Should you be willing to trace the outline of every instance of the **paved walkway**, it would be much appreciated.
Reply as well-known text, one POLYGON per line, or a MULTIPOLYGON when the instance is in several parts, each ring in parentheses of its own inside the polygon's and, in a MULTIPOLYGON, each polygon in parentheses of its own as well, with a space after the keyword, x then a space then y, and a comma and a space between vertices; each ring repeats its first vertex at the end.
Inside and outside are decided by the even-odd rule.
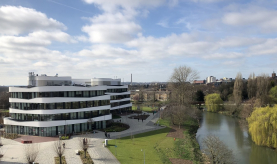
MULTIPOLYGON (((65 155, 64 153, 67 163, 68 164, 77 164, 82 163, 80 157, 75 154, 75 150, 80 149, 80 142, 79 140, 85 137, 90 140, 90 147, 88 150, 88 152, 93 159, 96 164, 118 164, 120 163, 109 150, 105 147, 103 147, 103 143, 105 139, 104 132, 98 131, 94 134, 80 135, 76 135, 72 137, 72 139, 64 141, 66 146, 65 155)), ((154 130, 164 128, 153 124, 159 119, 159 113, 154 114, 149 113, 150 116, 145 120, 143 122, 136 119, 129 119, 130 115, 127 116, 122 116, 121 121, 123 123, 127 123, 130 127, 129 129, 122 132, 116 132, 110 133, 111 139, 118 138, 128 136, 132 134, 136 134, 154 130)), ((1 163, 6 164, 12 164, 10 163, 17 164, 26 163, 24 156, 24 145, 19 142, 13 140, 7 139, 2 139, 3 145, 1 149, 0 149, 4 156, 1 160, 1 163)), ((53 145, 55 141, 51 140, 53 141, 39 143, 40 151, 36 161, 42 164, 54 164, 54 159, 55 153, 53 150, 53 145)), ((120 119, 115 119, 116 121, 120 119)), ((130 114, 135 115, 137 114, 130 114)))

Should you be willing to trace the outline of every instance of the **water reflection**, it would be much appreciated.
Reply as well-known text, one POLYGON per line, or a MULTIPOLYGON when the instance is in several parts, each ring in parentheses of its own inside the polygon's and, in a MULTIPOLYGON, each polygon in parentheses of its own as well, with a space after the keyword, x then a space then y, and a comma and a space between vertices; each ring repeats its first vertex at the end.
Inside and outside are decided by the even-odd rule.
POLYGON ((248 135, 247 129, 243 128, 239 123, 237 119, 227 116, 215 113, 203 112, 203 119, 201 123, 201 127, 198 130, 197 135, 197 139, 200 145, 201 150, 202 148, 202 139, 208 135, 211 134, 218 136, 230 149, 232 149, 235 156, 239 164, 248 164, 246 163, 255 164, 273 164, 277 163, 277 152, 269 148, 258 146, 253 143, 251 139, 250 135, 248 135))

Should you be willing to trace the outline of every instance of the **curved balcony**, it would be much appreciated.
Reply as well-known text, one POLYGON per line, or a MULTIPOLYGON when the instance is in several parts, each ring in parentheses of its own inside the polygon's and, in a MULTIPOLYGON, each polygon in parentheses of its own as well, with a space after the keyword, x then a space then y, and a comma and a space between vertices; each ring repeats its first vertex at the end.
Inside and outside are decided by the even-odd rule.
MULTIPOLYGON (((6 125, 13 125, 22 126, 39 127, 47 127, 60 126, 74 124, 85 123, 89 121, 89 119, 85 119, 67 120, 49 121, 19 121, 11 119, 10 117, 3 118, 5 126, 6 125)), ((108 114, 110 115, 106 115, 92 118, 92 120, 96 122, 99 121, 108 120, 112 119, 112 114, 108 114)))
POLYGON ((112 107, 109 105, 104 105, 106 106, 91 107, 87 108, 71 109, 52 109, 48 110, 44 109, 28 110, 23 110, 19 109, 9 108, 9 112, 12 113, 30 114, 60 114, 67 113, 82 112, 91 111, 100 110, 104 110, 109 109, 112 107))
POLYGON ((132 107, 132 103, 131 103, 129 104, 128 104, 117 106, 111 108, 111 110, 114 110, 128 107, 132 107))

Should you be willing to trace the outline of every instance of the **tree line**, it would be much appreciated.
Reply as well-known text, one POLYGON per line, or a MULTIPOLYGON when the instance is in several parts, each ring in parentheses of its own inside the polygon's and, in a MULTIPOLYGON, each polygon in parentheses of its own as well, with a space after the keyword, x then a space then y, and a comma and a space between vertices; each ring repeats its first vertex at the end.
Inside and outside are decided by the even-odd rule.
POLYGON ((220 110, 234 116, 236 116, 247 122, 248 129, 253 141, 258 145, 266 146, 274 148, 277 148, 277 126, 276 122, 277 118, 277 88, 275 79, 270 77, 265 74, 260 74, 262 75, 256 77, 254 73, 251 73, 247 81, 242 79, 241 73, 238 73, 235 80, 233 87, 229 86, 232 93, 227 96, 229 98, 225 99, 226 96, 223 92, 229 89, 226 88, 224 89, 221 88, 219 93, 210 94, 205 97, 205 103, 208 111, 214 112, 218 112, 220 110), (225 100, 226 100, 223 104, 223 96, 225 100))

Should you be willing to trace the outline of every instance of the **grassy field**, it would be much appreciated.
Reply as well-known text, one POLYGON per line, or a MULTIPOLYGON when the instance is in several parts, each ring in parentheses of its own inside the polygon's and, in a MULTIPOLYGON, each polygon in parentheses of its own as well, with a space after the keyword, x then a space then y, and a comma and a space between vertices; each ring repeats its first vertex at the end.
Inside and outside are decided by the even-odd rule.
MULTIPOLYGON (((201 153, 200 152, 198 143, 196 141, 195 137, 192 137, 189 133, 189 131, 184 131, 184 139, 178 139, 177 138, 175 142, 173 137, 167 137, 167 135, 171 129, 170 127, 166 127, 166 128, 158 130, 135 135, 132 141, 130 136, 119 139, 114 140, 110 140, 108 148, 122 164, 128 164, 130 163, 135 164, 139 164, 143 163, 143 153, 141 150, 142 148, 145 152, 145 162, 153 164, 171 164, 169 158, 179 158, 194 161, 194 163, 199 163, 200 159, 198 158, 201 153), (117 148, 114 146, 117 145, 117 148)), ((160 119, 158 124, 169 126, 169 121, 160 119)))
MULTIPOLYGON (((143 111, 148 112, 153 112, 151 111, 156 110, 159 108, 155 107, 154 108, 146 106, 142 106, 139 108, 143 111)), ((137 110, 137 106, 132 106, 132 110, 137 110)))

